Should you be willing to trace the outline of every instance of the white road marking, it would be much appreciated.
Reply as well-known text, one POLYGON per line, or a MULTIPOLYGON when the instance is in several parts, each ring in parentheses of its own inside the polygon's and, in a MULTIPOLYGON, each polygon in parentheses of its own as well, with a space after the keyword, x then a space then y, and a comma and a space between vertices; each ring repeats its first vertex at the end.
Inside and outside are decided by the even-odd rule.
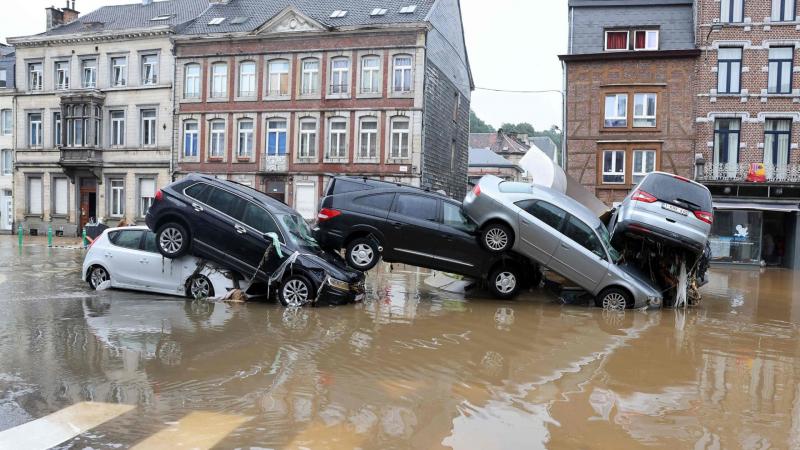
POLYGON ((169 427, 164 429, 142 441, 131 449, 136 450, 149 450, 196 449, 200 450, 212 448, 229 434, 242 425, 252 419, 252 417, 233 415, 228 415, 206 412, 192 412, 176 423, 168 423, 169 427))
POLYGON ((65 442, 97 426, 115 418, 134 409, 134 405, 115 404, 91 402, 83 402, 68 407, 49 415, 5 431, 0 432, 0 449, 31 450, 45 450, 65 442))

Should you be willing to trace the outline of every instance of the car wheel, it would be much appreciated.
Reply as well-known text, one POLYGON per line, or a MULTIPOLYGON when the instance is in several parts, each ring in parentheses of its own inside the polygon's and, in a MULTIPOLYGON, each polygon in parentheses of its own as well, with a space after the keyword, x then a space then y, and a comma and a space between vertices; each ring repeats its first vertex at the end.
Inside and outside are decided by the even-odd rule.
POLYGON ((633 301, 631 295, 624 289, 612 287, 604 290, 597 296, 595 302, 597 307, 601 307, 605 310, 616 311, 622 311, 633 306, 633 301))
POLYGON ((380 252, 377 246, 373 240, 365 238, 358 238, 349 243, 346 249, 346 258, 348 265, 355 269, 362 271, 367 271, 373 268, 380 261, 380 252))
POLYGON ((161 226, 156 233, 156 238, 158 245, 158 250, 163 256, 171 259, 175 259, 183 256, 188 252, 189 242, 189 235, 186 229, 183 225, 176 223, 168 223, 161 226))
POLYGON ((278 291, 278 297, 281 304, 286 307, 301 307, 309 303, 313 300, 315 294, 312 283, 305 277, 301 275, 293 275, 284 281, 281 285, 278 291))
POLYGON ((88 282, 90 287, 95 290, 103 283, 110 280, 110 275, 106 269, 100 266, 95 266, 90 269, 88 278, 88 282))
POLYGON ((504 299, 512 299, 519 291, 521 281, 520 272, 516 267, 509 266, 498 268, 492 272, 488 280, 488 285, 490 293, 497 298, 504 299))
POLYGON ((212 298, 215 296, 213 285, 207 277, 203 275, 196 275, 189 280, 187 290, 187 296, 192 299, 197 299, 212 298))
POLYGON ((497 224, 491 224, 482 230, 481 237, 481 242, 485 249, 494 253, 501 253, 507 251, 512 247, 513 243, 512 233, 510 228, 503 224, 495 223, 497 224))

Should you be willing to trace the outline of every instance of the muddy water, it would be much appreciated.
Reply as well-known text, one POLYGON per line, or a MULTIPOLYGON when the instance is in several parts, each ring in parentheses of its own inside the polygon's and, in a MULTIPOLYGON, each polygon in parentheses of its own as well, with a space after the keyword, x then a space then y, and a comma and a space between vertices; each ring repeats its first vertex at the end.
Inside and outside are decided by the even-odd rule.
MULTIPOLYGON (((117 291, 91 293, 77 280, 81 252, 27 247, 20 252, 2 239, 0 255, 0 430, 7 429, 87 400, 135 405, 134 409, 64 443, 63 448, 126 448, 147 439, 192 413, 208 412, 249 418, 233 432, 226 430, 216 448, 422 448, 509 449, 532 448, 800 448, 800 350, 797 325, 800 321, 800 280, 787 271, 714 270, 703 305, 692 309, 609 314, 581 305, 562 305, 548 292, 534 291, 513 302, 500 302, 480 296, 449 294, 423 287, 424 273, 383 268, 369 276, 369 300, 357 306, 289 311, 273 304, 223 305, 117 291)), ((202 427, 214 429, 213 418, 202 427)))

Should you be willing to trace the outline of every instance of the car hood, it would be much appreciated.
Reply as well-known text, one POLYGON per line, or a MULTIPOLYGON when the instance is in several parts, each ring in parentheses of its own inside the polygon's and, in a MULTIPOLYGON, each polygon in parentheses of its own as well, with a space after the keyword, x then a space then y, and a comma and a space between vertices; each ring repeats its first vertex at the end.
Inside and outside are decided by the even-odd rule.
POLYGON ((643 289, 647 289, 652 294, 661 295, 659 291, 655 286, 646 273, 633 265, 628 263, 619 264, 618 266, 622 275, 630 281, 642 286, 643 289))
POLYGON ((353 283, 361 282, 364 278, 363 273, 349 268, 343 258, 337 254, 332 252, 321 250, 314 252, 302 252, 298 258, 298 260, 305 268, 323 270, 330 276, 336 279, 353 283))

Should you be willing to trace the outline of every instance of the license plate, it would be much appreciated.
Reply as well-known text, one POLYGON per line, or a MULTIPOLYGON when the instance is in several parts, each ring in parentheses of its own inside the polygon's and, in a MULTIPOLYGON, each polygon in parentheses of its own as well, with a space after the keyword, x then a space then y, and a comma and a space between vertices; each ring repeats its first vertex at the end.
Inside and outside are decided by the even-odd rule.
POLYGON ((684 216, 688 216, 688 211, 682 208, 673 205, 671 204, 665 203, 662 205, 663 209, 679 214, 684 216))

